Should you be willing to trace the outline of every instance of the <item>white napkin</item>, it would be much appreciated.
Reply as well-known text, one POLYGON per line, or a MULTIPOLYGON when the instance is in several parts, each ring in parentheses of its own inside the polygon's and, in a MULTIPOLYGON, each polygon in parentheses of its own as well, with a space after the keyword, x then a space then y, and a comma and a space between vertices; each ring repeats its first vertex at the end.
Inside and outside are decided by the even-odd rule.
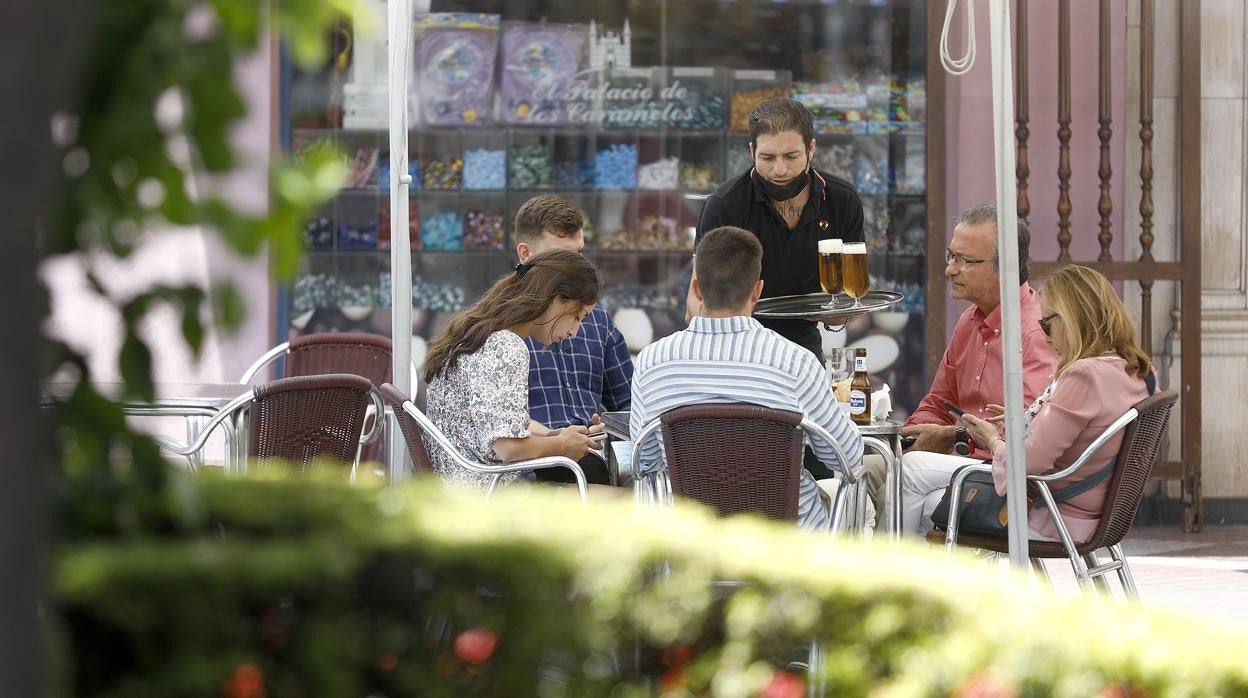
POLYGON ((888 418, 891 414, 891 399, 890 388, 886 382, 880 388, 872 390, 871 400, 872 420, 883 420, 888 418))

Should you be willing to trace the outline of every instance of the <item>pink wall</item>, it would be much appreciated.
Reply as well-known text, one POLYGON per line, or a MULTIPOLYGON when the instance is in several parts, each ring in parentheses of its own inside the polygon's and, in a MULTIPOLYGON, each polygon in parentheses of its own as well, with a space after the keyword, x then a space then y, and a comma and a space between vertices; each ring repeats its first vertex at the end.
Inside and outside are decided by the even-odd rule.
MULTIPOLYGON (((1029 186, 1032 259, 1056 260, 1058 227, 1057 48, 1058 3, 1053 0, 1034 0, 1028 3, 1030 134, 1028 146, 1030 170, 1029 186)), ((1099 202, 1098 45, 1099 3, 1081 0, 1071 3, 1071 139, 1070 143, 1071 255, 1076 260, 1094 260, 1099 254, 1099 202)), ((977 3, 976 30, 978 60, 969 73, 960 77, 947 76, 947 209, 952 219, 964 208, 996 198, 992 136, 991 52, 986 3, 977 3)), ((1124 172, 1125 142, 1138 133, 1138 124, 1125 124, 1126 24, 1125 0, 1111 0, 1111 145, 1112 255, 1121 260, 1125 206, 1136 204, 1124 201, 1124 177, 1136 174, 1124 172)), ((953 302, 949 307, 948 329, 966 306, 953 302)), ((960 38, 951 42, 955 54, 962 53, 960 38)), ((940 26, 928 28, 933 40, 939 36, 940 26)), ((960 7, 955 20, 960 27, 965 20, 960 7)), ((951 222, 945 236, 952 234, 951 222)))

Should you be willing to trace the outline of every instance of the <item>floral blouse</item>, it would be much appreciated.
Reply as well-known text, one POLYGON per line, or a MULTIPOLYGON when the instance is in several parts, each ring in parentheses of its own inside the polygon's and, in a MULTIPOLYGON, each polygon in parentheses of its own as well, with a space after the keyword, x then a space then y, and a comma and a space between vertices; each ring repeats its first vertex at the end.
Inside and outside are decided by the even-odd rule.
MULTIPOLYGON (((464 456, 473 461, 485 464, 504 462, 493 451, 493 442, 499 438, 523 438, 529 436, 528 389, 529 351, 523 339, 509 330, 499 330, 490 335, 482 347, 473 353, 461 356, 455 367, 432 380, 427 387, 427 414, 464 456)), ((433 466, 444 479, 485 489, 492 476, 472 472, 459 466, 442 450, 434 448, 429 452, 433 466)), ((500 479, 500 485, 514 480, 517 474, 511 473, 500 479)))

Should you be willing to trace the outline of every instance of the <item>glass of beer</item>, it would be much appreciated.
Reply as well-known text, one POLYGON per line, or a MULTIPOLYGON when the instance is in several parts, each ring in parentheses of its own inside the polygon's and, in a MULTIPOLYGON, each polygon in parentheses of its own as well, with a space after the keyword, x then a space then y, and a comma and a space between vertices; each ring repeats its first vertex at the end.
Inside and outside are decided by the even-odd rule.
POLYGON ((842 248, 842 280, 844 291, 854 299, 854 308, 861 307, 861 298, 870 290, 870 283, 866 247, 865 243, 845 243, 842 248))
MULTIPOLYGON (((842 239, 826 239, 818 241, 818 268, 820 284, 824 292, 834 296, 843 291, 841 262, 842 244, 842 239)), ((834 298, 824 307, 830 309, 836 307, 836 299, 834 298)))

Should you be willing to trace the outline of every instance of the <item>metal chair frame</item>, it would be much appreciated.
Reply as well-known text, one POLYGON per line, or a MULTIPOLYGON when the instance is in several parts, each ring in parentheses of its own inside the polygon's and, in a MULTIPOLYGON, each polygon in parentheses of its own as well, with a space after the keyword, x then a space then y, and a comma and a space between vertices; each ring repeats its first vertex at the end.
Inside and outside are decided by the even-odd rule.
MULTIPOLYGON (((476 473, 490 476, 490 481, 486 491, 486 498, 491 497, 503 475, 530 470, 549 468, 564 468, 570 470, 576 480, 577 489, 582 502, 588 503, 588 487, 586 477, 577 462, 564 456, 549 456, 503 464, 485 464, 476 462, 464 456, 443 432, 409 399, 404 399, 400 406, 402 412, 415 421, 419 428, 435 442, 459 466, 476 473)), ((382 390, 388 392, 392 390, 398 393, 397 388, 387 383, 382 385, 382 390)), ((396 418, 403 418, 396 413, 396 418)))
MULTIPOLYGON (((1053 519, 1059 535, 1061 546, 1073 569, 1077 581, 1082 588, 1096 587, 1109 591, 1102 577, 1110 572, 1116 572, 1125 595, 1131 598, 1139 598, 1125 555, 1120 545, 1121 537, 1110 543, 1104 543, 1102 532, 1104 520, 1091 540, 1083 544, 1074 543, 1055 501, 1050 485, 1070 476, 1081 468, 1114 436, 1135 425, 1142 412, 1138 408, 1146 402, 1153 402, 1152 409, 1166 409, 1166 416, 1159 429, 1164 431, 1172 407, 1178 396, 1174 392, 1166 392, 1153 395, 1129 409, 1104 430, 1083 452, 1075 462, 1059 471, 1046 475, 1027 475, 1027 481, 1038 491, 1040 500, 1053 519), (1100 563, 1095 550, 1106 548, 1111 558, 1110 562, 1100 563)), ((966 466, 955 474, 950 483, 950 502, 960 502, 965 479, 972 472, 991 472, 991 464, 966 466)), ((950 506, 948 526, 943 537, 948 551, 958 546, 960 507, 950 506)), ((970 545, 996 551, 1000 544, 983 536, 975 536, 970 545)), ((1050 554, 1032 555, 1032 568, 1048 578, 1040 559, 1063 556, 1050 554)), ((1112 488, 1106 499, 1104 517, 1108 517, 1110 508, 1115 505, 1112 488)), ((1132 429, 1124 439, 1119 454, 1124 453, 1131 444, 1132 429)), ((1120 462, 1117 467, 1121 470, 1124 464, 1120 462)))
MULTIPOLYGON (((799 428, 805 432, 807 444, 811 435, 818 436, 831 446, 839 464, 837 469, 842 479, 835 496, 829 499, 821 489, 820 494, 829 508, 828 532, 831 536, 850 527, 846 525, 837 527, 845 518, 845 501, 852 491, 854 495, 854 509, 849 513, 855 520, 855 527, 861 523, 861 498, 866 494, 860 483, 862 465, 860 460, 857 469, 845 466, 849 461, 843 450, 827 430, 803 415, 799 428)), ((638 505, 654 510, 675 503, 670 476, 666 466, 648 473, 642 473, 640 466, 641 450, 639 446, 657 430, 662 427, 661 417, 657 417, 645 425, 635 439, 631 458, 630 469, 634 476, 634 498, 638 505)), ((750 403, 723 403, 757 407, 750 403)))
MULTIPOLYGON (((219 410, 213 417, 206 422, 192 443, 182 443, 167 437, 159 436, 154 437, 160 446, 187 459, 189 469, 197 471, 200 459, 199 455, 213 431, 219 426, 241 434, 245 429, 237 418, 255 402, 257 390, 263 386, 257 386, 233 399, 219 410)), ((359 437, 350 475, 351 482, 356 479, 362 448, 376 440, 382 432, 382 420, 373 420, 373 427, 359 437)), ((369 391, 372 402, 370 409, 374 410, 374 414, 381 414, 382 406, 381 396, 376 386, 369 385, 369 391)), ((231 458, 240 460, 244 457, 247 447, 242 444, 243 438, 236 436, 235 440, 238 453, 231 454, 231 458)), ((336 374, 354 379, 360 378, 350 374, 336 374)), ((270 386, 278 382, 292 379, 279 379, 266 385, 270 386)), ((334 376, 334 374, 326 374, 322 377, 334 376)))

